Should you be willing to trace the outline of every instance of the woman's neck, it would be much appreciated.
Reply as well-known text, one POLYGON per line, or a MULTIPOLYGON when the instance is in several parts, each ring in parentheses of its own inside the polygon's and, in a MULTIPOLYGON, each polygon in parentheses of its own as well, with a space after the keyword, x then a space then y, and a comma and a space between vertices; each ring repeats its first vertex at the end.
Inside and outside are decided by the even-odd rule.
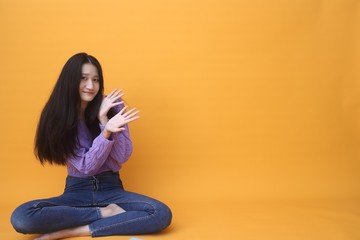
POLYGON ((88 104, 87 102, 82 101, 81 104, 79 112, 79 115, 80 119, 85 119, 85 111, 88 104))

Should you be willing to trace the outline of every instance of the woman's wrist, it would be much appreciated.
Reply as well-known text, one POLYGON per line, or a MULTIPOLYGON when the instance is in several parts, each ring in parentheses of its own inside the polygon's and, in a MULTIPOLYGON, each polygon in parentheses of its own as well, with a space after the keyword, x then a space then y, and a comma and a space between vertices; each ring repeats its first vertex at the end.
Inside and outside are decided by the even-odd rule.
POLYGON ((109 139, 111 135, 112 132, 108 131, 105 127, 103 131, 102 132, 102 133, 104 137, 104 138, 109 139))
POLYGON ((103 125, 105 126, 108 121, 108 117, 106 116, 102 116, 104 117, 99 117, 99 122, 103 125))

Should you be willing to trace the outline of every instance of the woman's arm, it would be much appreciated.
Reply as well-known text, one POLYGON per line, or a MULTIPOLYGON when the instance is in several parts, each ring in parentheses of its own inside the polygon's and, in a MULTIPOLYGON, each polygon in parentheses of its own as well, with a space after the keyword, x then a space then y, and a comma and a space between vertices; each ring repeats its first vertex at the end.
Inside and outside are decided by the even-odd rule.
MULTIPOLYGON (((112 133, 112 139, 114 142, 114 144, 111 150, 109 159, 107 162, 107 166, 111 168, 114 171, 118 171, 121 167, 121 165, 127 161, 131 155, 133 150, 132 143, 130 136, 129 128, 128 124, 127 124, 123 126, 124 130, 120 132, 114 133, 112 133)), ((123 104, 121 104, 114 107, 115 112, 118 113, 126 106, 123 104)), ((100 127, 103 128, 103 126, 100 127)))
POLYGON ((75 149, 75 154, 68 159, 68 164, 70 168, 75 168, 77 172, 79 172, 84 175, 95 175, 98 171, 104 164, 109 157, 112 148, 115 142, 112 140, 107 139, 101 134, 97 137, 94 140, 91 145, 91 137, 88 136, 84 126, 79 126, 79 132, 78 139, 79 141, 78 145, 75 149))
POLYGON ((132 143, 130 137, 128 125, 125 125, 125 130, 121 131, 123 132, 113 134, 113 138, 114 144, 111 150, 109 160, 105 163, 114 171, 118 171, 121 167, 121 165, 127 161, 131 155, 133 150, 132 143))
POLYGON ((124 95, 118 90, 113 90, 108 96, 104 97, 104 99, 101 107, 99 113, 100 128, 102 132, 104 137, 115 141, 110 152, 108 160, 107 159, 106 164, 112 171, 118 171, 123 163, 127 161, 130 156, 132 152, 132 142, 130 138, 128 123, 140 117, 136 115, 140 112, 133 108, 126 112, 127 108, 120 97, 124 95), (109 108, 113 108, 116 114, 113 118, 108 121, 106 117, 102 117, 111 109, 109 108))

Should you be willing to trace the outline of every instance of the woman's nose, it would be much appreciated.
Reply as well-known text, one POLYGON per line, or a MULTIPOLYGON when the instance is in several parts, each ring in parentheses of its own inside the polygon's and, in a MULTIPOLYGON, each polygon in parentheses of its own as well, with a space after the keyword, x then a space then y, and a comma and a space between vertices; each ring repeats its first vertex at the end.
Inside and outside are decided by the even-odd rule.
POLYGON ((87 80, 86 84, 86 88, 89 89, 93 89, 94 85, 92 80, 90 79, 88 80, 87 80))

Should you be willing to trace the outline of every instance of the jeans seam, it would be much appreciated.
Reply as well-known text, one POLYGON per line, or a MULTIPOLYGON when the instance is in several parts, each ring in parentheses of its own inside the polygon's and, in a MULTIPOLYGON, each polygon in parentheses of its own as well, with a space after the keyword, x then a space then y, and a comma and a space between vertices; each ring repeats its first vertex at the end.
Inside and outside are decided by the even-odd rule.
MULTIPOLYGON (((91 236, 94 237, 95 237, 97 232, 105 230, 121 225, 128 223, 134 222, 140 220, 148 218, 150 218, 156 215, 157 211, 154 205, 150 203, 146 202, 136 202, 130 201, 132 202, 128 202, 116 203, 117 204, 136 203, 144 203, 150 205, 154 210, 154 214, 153 214, 146 216, 140 217, 133 219, 131 219, 127 221, 119 223, 115 223, 111 225, 105 226, 98 229, 92 229, 91 224, 89 225, 91 232, 91 236)), ((116 216, 115 214, 114 216, 116 216)))
POLYGON ((99 218, 102 219, 102 215, 101 212, 100 207, 96 207, 97 213, 99 218))
POLYGON ((40 209, 44 208, 57 207, 68 207, 80 209, 83 208, 90 208, 94 206, 92 204, 76 205, 77 206, 71 205, 63 205, 55 204, 50 202, 44 201, 40 201, 42 202, 38 202, 32 205, 33 208, 42 208, 40 209), (51 204, 51 206, 38 206, 44 203, 51 204))
POLYGON ((89 224, 88 227, 89 227, 90 235, 93 236, 94 232, 94 230, 91 224, 89 224))
POLYGON ((107 230, 112 228, 118 226, 128 223, 136 222, 136 221, 144 219, 149 218, 152 216, 150 215, 142 217, 141 217, 129 220, 121 223, 117 223, 104 227, 97 229, 93 229, 92 233, 91 231, 91 236, 94 237, 96 237, 96 233, 100 231, 107 230))

